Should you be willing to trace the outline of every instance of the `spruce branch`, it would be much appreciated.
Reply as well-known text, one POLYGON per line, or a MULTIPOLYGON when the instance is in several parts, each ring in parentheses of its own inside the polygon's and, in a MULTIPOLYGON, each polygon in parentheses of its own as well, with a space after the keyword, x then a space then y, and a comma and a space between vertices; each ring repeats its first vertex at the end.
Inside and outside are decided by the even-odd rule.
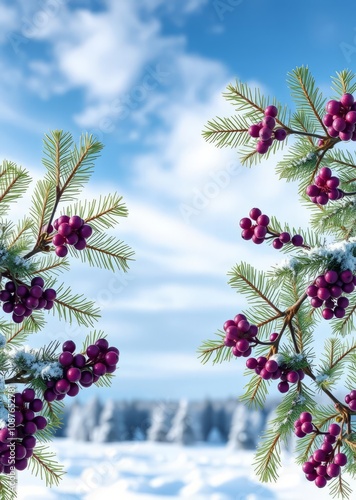
POLYGON ((336 93, 335 98, 338 99, 345 93, 349 93, 354 94, 356 91, 356 86, 355 75, 350 69, 346 69, 340 72, 336 72, 336 76, 332 77, 332 82, 331 89, 336 93))
POLYGON ((6 160, 5 159, 0 167, 0 216, 4 216, 7 212, 11 203, 18 201, 19 198, 23 196, 29 184, 31 179, 27 171, 14 163, 6 160))
POLYGON ((40 476, 40 478, 45 480, 45 484, 50 487, 54 485, 58 486, 60 480, 65 473, 62 465, 58 464, 55 459, 55 455, 53 452, 49 451, 47 447, 43 445, 37 445, 34 451, 32 456, 29 461, 29 466, 33 474, 40 476))
POLYGON ((225 346, 224 341, 225 334, 219 330, 215 335, 219 338, 212 340, 204 341, 201 346, 198 350, 199 357, 204 365, 214 356, 213 360, 213 364, 220 363, 224 361, 229 361, 232 357, 231 349, 225 346))
POLYGON ((122 201, 122 196, 119 196, 118 193, 113 193, 105 196, 101 196, 90 201, 78 201, 74 204, 67 207, 64 211, 64 213, 75 213, 85 220, 86 223, 91 225, 91 226, 95 232, 105 231, 118 224, 119 218, 128 216, 128 211, 126 205, 122 201))
POLYGON ((13 478, 2 474, 0 477, 0 496, 1 500, 12 500, 17 497, 16 493, 17 492, 13 490, 17 483, 17 477, 16 480, 15 485, 13 483, 13 478))
POLYGON ((78 324, 88 327, 92 327, 95 321, 97 321, 100 316, 98 307, 96 307, 94 302, 86 299, 83 295, 72 295, 70 287, 64 289, 64 284, 61 284, 57 290, 57 296, 54 302, 54 310, 58 313, 59 317, 71 323, 76 320, 78 324))
MULTIPOLYGON (((92 236, 85 249, 78 254, 82 262, 88 263, 91 267, 97 267, 114 271, 121 270, 127 273, 128 267, 128 261, 131 261, 134 253, 128 245, 112 236, 107 236, 100 233, 92 236)), ((70 248, 70 252, 72 255, 76 255, 77 251, 70 248)))
POLYGON ((325 135, 324 137, 327 136, 327 130, 322 120, 321 115, 324 111, 326 99, 325 100, 317 87, 316 87, 314 78, 307 67, 302 66, 297 68, 288 74, 287 82, 291 90, 291 94, 295 101, 299 109, 312 119, 315 124, 322 129, 325 135))
POLYGON ((221 118, 218 117, 213 120, 208 121, 205 129, 202 134, 204 138, 207 142, 214 143, 218 147, 224 147, 228 146, 234 148, 247 143, 251 138, 248 133, 248 129, 251 123, 250 123, 242 116, 231 116, 233 117, 221 118))
POLYGON ((256 271, 253 267, 246 263, 241 263, 240 265, 236 265, 228 275, 231 276, 229 283, 232 287, 237 289, 241 293, 245 295, 251 302, 266 304, 270 307, 277 313, 281 315, 284 313, 274 304, 277 300, 277 292, 266 285, 265 274, 261 271, 256 271))

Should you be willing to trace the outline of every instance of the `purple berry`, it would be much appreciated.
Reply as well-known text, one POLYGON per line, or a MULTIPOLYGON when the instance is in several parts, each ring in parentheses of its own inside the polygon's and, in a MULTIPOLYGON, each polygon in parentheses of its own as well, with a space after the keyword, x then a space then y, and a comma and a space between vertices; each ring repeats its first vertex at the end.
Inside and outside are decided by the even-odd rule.
POLYGON ((248 130, 249 135, 254 138, 258 138, 259 136, 260 127, 258 125, 254 124, 250 126, 248 130))
POLYGON ((278 367, 278 363, 274 360, 268 360, 266 364, 265 363, 265 368, 268 372, 273 373, 277 371, 278 367))
POLYGON ((61 246, 57 246, 55 249, 55 252, 57 256, 62 258, 66 256, 68 252, 68 248, 66 246, 62 245, 61 246))
POLYGON ((253 228, 248 228, 250 229, 243 230, 241 234, 242 238, 245 240, 249 240, 254 236, 254 232, 253 228))
POLYGON ((86 358, 82 354, 78 354, 74 356, 73 360, 73 364, 75 367, 82 368, 85 366, 86 362, 86 358))
POLYGON ((336 271, 332 270, 328 270, 324 275, 325 281, 330 284, 334 284, 338 279, 338 274, 336 271))
POLYGON ((104 363, 98 362, 100 363, 96 363, 93 367, 93 374, 96 375, 101 376, 106 374, 107 370, 107 368, 104 363))
POLYGON ((249 215, 251 219, 257 221, 258 217, 262 214, 261 210, 257 208, 252 208, 249 213, 249 215))
POLYGON ((322 488, 326 486, 327 482, 326 478, 323 476, 318 475, 315 480, 315 484, 318 488, 322 488))
POLYGON ((52 241, 53 245, 57 247, 60 246, 64 245, 65 241, 65 237, 58 233, 53 236, 52 241))
POLYGON ((252 223, 250 219, 250 218, 245 217, 241 219, 239 224, 242 229, 249 229, 251 227, 252 223))
POLYGON ((63 343, 62 349, 63 351, 67 351, 71 353, 73 353, 75 351, 76 347, 75 343, 71 340, 68 340, 63 343))
POLYGON ((308 412, 302 412, 300 415, 299 420, 300 418, 301 423, 310 422, 312 422, 312 414, 308 412))
POLYGON ((246 367, 250 369, 255 369, 257 367, 258 363, 256 359, 254 358, 248 358, 246 361, 246 367))
POLYGON ((338 137, 339 133, 339 132, 334 129, 333 126, 331 126, 327 128, 327 131, 329 136, 334 138, 338 137))
POLYGON ((340 114, 339 113, 341 108, 341 104, 339 101, 333 100, 329 100, 326 106, 326 110, 329 114, 334 115, 340 114))
POLYGON ((283 381, 278 384, 278 388, 279 392, 284 393, 288 392, 289 388, 289 385, 287 381, 283 381))
POLYGON ((302 236, 297 234, 298 235, 294 235, 291 240, 293 245, 298 247, 303 245, 303 238, 302 236))
POLYGON ((316 297, 318 292, 318 287, 314 285, 311 285, 307 288, 306 292, 309 297, 316 297))
POLYGON ((70 223, 62 223, 58 228, 58 234, 59 234, 64 237, 66 237, 70 235, 72 231, 72 229, 71 225, 68 224, 70 223))
POLYGON ((73 361, 73 355, 72 353, 68 351, 65 351, 61 353, 58 359, 58 360, 61 365, 66 367, 71 365, 73 361))
POLYGON ((40 415, 38 416, 36 416, 33 421, 36 426, 38 430, 43 430, 47 425, 47 419, 44 417, 40 415))
POLYGON ((287 133, 285 129, 283 128, 277 128, 274 132, 274 138, 278 141, 283 141, 287 137, 287 133))
POLYGON ((266 116, 270 116, 274 118, 276 117, 278 113, 278 109, 277 107, 273 105, 268 105, 264 111, 264 115, 266 116))
POLYGON ((346 123, 344 119, 340 117, 337 117, 337 118, 333 120, 333 122, 332 126, 336 131, 341 132, 345 129, 346 125, 346 123))
POLYGON ((43 403, 41 399, 37 398, 35 399, 29 403, 29 408, 35 412, 37 413, 37 412, 41 411, 43 407, 43 403))
POLYGON ((324 114, 323 120, 322 120, 325 126, 328 127, 332 126, 333 120, 333 115, 328 113, 325 116, 324 114))
POLYGON ((353 280, 353 274, 351 270, 347 269, 347 270, 342 271, 339 276, 342 282, 346 284, 351 283, 353 280))
POLYGON ((79 236, 82 238, 87 239, 91 236, 93 231, 91 226, 87 224, 85 224, 80 228, 79 232, 79 236))
POLYGON ((73 246, 78 243, 79 239, 79 237, 76 233, 72 233, 66 237, 66 243, 73 246))
POLYGON ((298 372, 293 370, 293 371, 288 372, 287 377, 287 381, 291 383, 295 383, 299 381, 299 377, 298 372))
POLYGON ((302 465, 302 469, 305 474, 310 474, 314 472, 315 468, 313 464, 311 462, 307 461, 302 465))
POLYGON ((92 384, 93 378, 93 373, 88 370, 83 370, 81 374, 80 384, 92 384))
POLYGON ((352 94, 348 93, 344 93, 341 98, 340 101, 342 106, 346 107, 344 108, 351 107, 354 103, 354 98, 352 94))
POLYGON ((290 234, 287 232, 282 232, 279 236, 280 241, 285 244, 290 242, 291 238, 290 234))
POLYGON ((100 351, 99 347, 96 345, 89 345, 86 351, 86 353, 89 359, 95 359, 99 355, 100 351))
POLYGON ((337 306, 334 310, 334 314, 336 318, 340 319, 344 317, 346 313, 346 310, 343 308, 337 306))
POLYGON ((334 457, 334 463, 340 466, 342 466, 346 465, 347 461, 347 456, 343 453, 336 453, 334 457))
POLYGON ((27 434, 32 435, 36 433, 37 432, 37 428, 36 424, 32 421, 29 421, 24 424, 23 429, 24 434, 27 434))
POLYGON ((329 289, 325 287, 320 287, 317 292, 317 297, 324 301, 330 298, 331 295, 329 289))
POLYGON ((46 301, 54 301, 56 298, 57 294, 55 290, 51 288, 44 290, 43 296, 46 301))
POLYGON ((74 383, 71 383, 71 386, 68 392, 67 391, 67 395, 71 397, 75 397, 79 392, 79 388, 78 384, 74 383))
MULTIPOLYGON (((31 286, 38 286, 42 288, 43 288, 44 284, 44 282, 43 278, 39 277, 34 277, 31 281, 31 286)), ((18 287, 17 292, 18 294, 19 288, 19 287, 18 287)))
POLYGON ((352 124, 356 124, 356 111, 350 111, 346 114, 345 118, 348 123, 352 124))
POLYGON ((78 242, 74 245, 74 248, 80 251, 86 248, 86 240, 83 238, 79 238, 78 242))
POLYGON ((314 428, 311 422, 304 422, 301 426, 301 430, 306 434, 313 432, 314 428))
POLYGON ((269 145, 265 142, 261 140, 259 140, 256 145, 256 151, 261 154, 265 154, 268 150, 269 149, 269 145))
POLYGON ((68 380, 64 379, 61 379, 56 382, 55 387, 56 391, 60 394, 66 394, 70 388, 70 384, 68 380))
POLYGON ((317 449, 313 454, 313 458, 315 461, 320 463, 326 460, 326 454, 323 450, 319 449, 317 449))
POLYGON ((259 239, 263 239, 266 235, 267 233, 267 229, 266 227, 261 225, 257 225, 254 229, 254 236, 259 239))
POLYGON ((79 216, 75 215, 69 218, 69 224, 71 228, 72 231, 72 229, 76 230, 80 229, 83 225, 84 221, 79 216))
POLYGON ((329 320, 333 318, 334 317, 334 313, 332 309, 326 308, 322 310, 322 315, 325 320, 329 320))
POLYGON ((261 214, 257 219, 257 223, 260 227, 261 226, 267 227, 270 222, 270 220, 268 216, 264 214, 261 214))
POLYGON ((327 473, 330 477, 335 477, 339 476, 340 472, 340 465, 334 464, 336 463, 330 463, 327 467, 326 469, 327 473))
POLYGON ((34 389, 31 388, 27 388, 22 391, 21 395, 24 402, 29 402, 29 403, 34 400, 35 396, 35 392, 34 389))
POLYGON ((69 382, 77 382, 80 380, 81 376, 81 371, 79 368, 75 367, 70 367, 72 368, 69 368, 66 374, 66 377, 69 382))
POLYGON ((339 435, 340 431, 340 426, 338 424, 334 423, 329 425, 328 431, 331 436, 335 436, 335 437, 339 435))

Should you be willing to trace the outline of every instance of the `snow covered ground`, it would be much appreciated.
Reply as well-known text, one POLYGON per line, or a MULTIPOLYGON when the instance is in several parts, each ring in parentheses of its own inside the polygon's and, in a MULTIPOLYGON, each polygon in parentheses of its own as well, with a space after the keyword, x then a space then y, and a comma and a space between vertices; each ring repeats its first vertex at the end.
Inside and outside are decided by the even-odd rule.
POLYGON ((26 471, 19 474, 20 485, 17 497, 22 500, 98 500, 155 500, 171 500, 176 498, 194 500, 302 500, 308 498, 315 500, 330 499, 327 488, 321 490, 305 480, 299 468, 287 454, 283 459, 284 465, 278 483, 260 485, 251 468, 253 452, 233 451, 225 446, 201 445, 184 447, 180 445, 148 442, 127 442, 110 444, 82 443, 63 438, 54 440, 53 447, 61 463, 65 465, 67 473, 58 488, 46 489, 40 479, 26 471))

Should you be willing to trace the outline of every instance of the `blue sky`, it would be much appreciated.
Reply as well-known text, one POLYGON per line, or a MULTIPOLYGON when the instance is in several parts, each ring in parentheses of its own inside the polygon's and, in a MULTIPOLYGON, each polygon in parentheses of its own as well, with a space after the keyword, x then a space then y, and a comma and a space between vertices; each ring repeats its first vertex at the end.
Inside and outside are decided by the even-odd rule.
MULTIPOLYGON (((13 160, 30 169, 36 179, 43 174, 41 159, 42 135, 50 129, 62 128, 71 132, 76 139, 83 130, 97 134, 106 145, 86 194, 90 198, 115 190, 124 196, 131 215, 114 232, 136 250, 136 260, 127 278, 74 264, 70 280, 74 290, 85 292, 102 305, 102 317, 99 323, 122 352, 119 374, 111 390, 103 393, 122 398, 236 396, 244 385, 242 361, 220 366, 201 366, 196 357, 196 348, 246 305, 227 285, 226 273, 237 262, 245 259, 261 269, 272 264, 280 258, 274 250, 252 246, 240 239, 237 223, 254 206, 260 206, 265 212, 281 216, 294 225, 307 224, 307 215, 298 205, 295 186, 275 182, 273 158, 250 171, 241 167, 234 151, 217 149, 202 140, 201 131, 208 118, 234 113, 232 108, 222 100, 221 93, 235 76, 290 104, 290 99, 285 82, 287 73, 300 64, 309 65, 320 86, 327 91, 330 75, 345 68, 354 69, 356 61, 356 25, 347 10, 353 11, 353 2, 346 1, 338 15, 333 1, 267 2, 260 0, 135 0, 131 2, 47 0, 36 2, 18 1, 0 1, 0 157, 13 160), (203 196, 218 177, 224 181, 212 197, 203 196)), ((72 337, 79 342, 86 332, 52 322, 48 331, 34 341, 39 345, 50 339, 72 337)), ((20 215, 26 203, 14 209, 14 216, 20 215)))

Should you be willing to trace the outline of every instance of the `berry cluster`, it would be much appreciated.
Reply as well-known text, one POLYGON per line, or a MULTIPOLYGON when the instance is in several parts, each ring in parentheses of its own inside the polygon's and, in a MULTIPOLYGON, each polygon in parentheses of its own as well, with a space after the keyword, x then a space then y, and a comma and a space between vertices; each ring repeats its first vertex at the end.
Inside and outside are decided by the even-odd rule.
POLYGON ((350 410, 355 411, 356 411, 356 390, 352 390, 349 394, 345 396, 345 403, 349 406, 350 410))
POLYGON ((356 141, 356 104, 353 95, 348 93, 344 93, 339 101, 335 100, 331 100, 327 103, 326 108, 327 113, 323 118, 323 122, 327 129, 328 135, 334 138, 338 137, 343 141, 350 141, 348 140, 356 141))
POLYGON ((290 243, 297 247, 302 246, 304 242, 302 236, 297 234, 292 237, 288 232, 283 232, 278 234, 268 228, 270 221, 269 217, 261 212, 260 208, 252 208, 249 213, 249 217, 245 217, 240 220, 239 224, 242 229, 241 237, 246 240, 251 240, 256 244, 262 244, 266 238, 274 238, 272 244, 275 249, 281 249, 284 244, 290 243))
POLYGON ((11 280, 6 283, 4 289, 0 291, 0 299, 3 303, 2 309, 6 313, 12 313, 12 320, 16 323, 21 323, 25 317, 31 316, 33 310, 43 309, 48 310, 52 309, 56 295, 56 290, 49 288, 44 290, 44 280, 40 277, 34 277, 31 282, 31 287, 23 284, 18 285, 16 282, 11 280))
POLYGON ((225 322, 223 327, 226 334, 224 341, 225 346, 231 347, 233 355, 237 357, 248 357, 252 351, 250 344, 253 343, 255 346, 255 341, 258 331, 258 326, 248 323, 246 316, 242 314, 237 314, 233 320, 228 320, 225 322))
POLYGON ((15 411, 9 413, 9 417, 8 426, 0 429, 0 473, 10 474, 13 466, 18 470, 23 470, 27 468, 28 460, 32 455, 36 442, 34 435, 38 430, 43 430, 47 425, 47 419, 41 415, 36 416, 35 414, 41 411, 43 407, 43 403, 41 399, 35 398, 35 391, 31 388, 26 388, 20 393, 14 393, 15 411))
MULTIPOLYGON (((284 393, 289 392, 290 384, 294 384, 303 379, 305 375, 302 369, 296 370, 293 369, 284 363, 278 365, 277 356, 275 360, 273 355, 268 359, 263 356, 256 358, 250 358, 246 360, 246 364, 247 368, 252 369, 264 380, 275 380, 280 379, 280 383, 278 385, 279 392, 284 393)), ((276 333, 271 335, 277 335, 276 333)))
POLYGON ((87 358, 82 354, 74 354, 76 347, 75 343, 70 340, 64 342, 61 353, 58 359, 63 368, 63 378, 55 380, 49 380, 46 382, 47 388, 44 393, 44 399, 49 402, 56 400, 61 400, 67 395, 72 397, 77 395, 79 391, 79 384, 83 387, 89 387, 94 383, 98 381, 100 377, 108 373, 113 373, 116 369, 119 358, 119 350, 115 347, 110 347, 106 339, 102 338, 97 340, 95 344, 89 345, 86 351, 87 358))
POLYGON ((264 117, 260 123, 251 125, 248 130, 249 135, 254 138, 258 138, 256 146, 256 151, 261 154, 265 154, 269 148, 272 144, 274 139, 279 141, 283 141, 286 138, 287 134, 286 130, 283 128, 275 128, 276 124, 275 118, 277 117, 278 111, 277 107, 273 105, 269 105, 264 111, 264 117))
POLYGON ((67 245, 71 245, 78 250, 83 250, 86 246, 86 240, 92 235, 92 229, 90 225, 85 223, 83 219, 76 215, 69 217, 68 215, 64 215, 56 219, 53 224, 54 228, 57 232, 52 238, 52 242, 55 247, 55 252, 58 257, 64 257, 67 255, 68 251, 67 245))
POLYGON ((332 175, 331 169, 327 167, 324 167, 320 169, 319 175, 315 177, 314 184, 309 185, 306 189, 306 193, 310 198, 312 202, 321 205, 326 205, 330 199, 330 201, 338 200, 344 197, 345 193, 340 189, 338 188, 340 181, 338 177, 332 175))
POLYGON ((329 320, 334 317, 339 318, 343 318, 345 315, 345 311, 349 304, 349 300, 341 294, 345 293, 349 294, 354 291, 356 283, 356 276, 354 276, 351 270, 348 269, 340 272, 333 270, 327 270, 324 275, 318 276, 312 285, 309 286, 306 291, 307 295, 311 298, 310 303, 315 309, 324 305, 322 313, 324 319, 329 320))
MULTIPOLYGON (((341 467, 347 464, 347 456, 343 453, 336 453, 333 445, 336 441, 341 429, 338 424, 334 423, 329 425, 328 431, 324 435, 323 443, 320 448, 315 451, 303 465, 302 469, 309 481, 314 481, 317 487, 322 488, 326 485, 328 480, 339 476, 341 471, 341 467)), ((320 433, 312 422, 312 415, 308 412, 303 412, 294 424, 296 436, 300 438, 313 432, 320 433)))

